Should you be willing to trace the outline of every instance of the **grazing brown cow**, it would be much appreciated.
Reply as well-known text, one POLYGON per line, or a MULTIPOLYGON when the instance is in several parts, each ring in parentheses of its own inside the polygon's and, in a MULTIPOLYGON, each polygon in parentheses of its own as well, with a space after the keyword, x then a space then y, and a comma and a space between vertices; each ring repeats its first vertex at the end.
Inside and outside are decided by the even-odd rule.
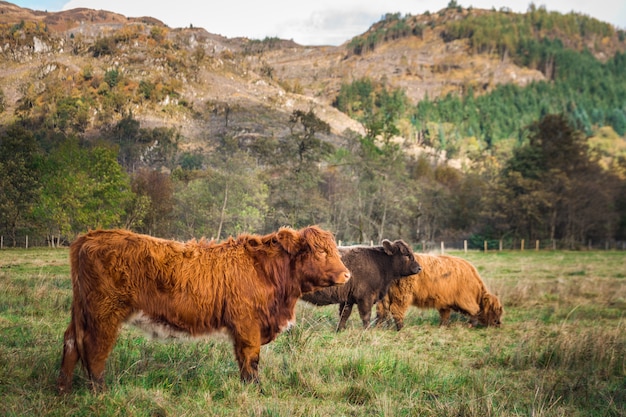
POLYGON ((260 346, 271 341, 294 320, 296 303, 301 294, 327 286, 346 283, 351 274, 341 261, 332 234, 313 225, 298 231, 286 228, 264 236, 245 234, 218 244, 203 240, 184 243, 160 239, 123 230, 102 230, 89 232, 71 244, 70 253, 73 298, 70 323, 65 333, 63 355, 58 385, 60 393, 71 390, 72 376, 76 363, 80 359, 95 390, 102 388, 105 362, 114 345, 122 324, 128 322, 150 332, 155 336, 200 336, 224 329, 232 338, 242 380, 258 382, 258 367, 260 346))
POLYGON ((461 258, 443 255, 415 255, 422 268, 421 273, 394 282, 390 287, 386 297, 377 306, 377 325, 382 324, 387 318, 390 311, 398 330, 402 329, 405 313, 412 304, 419 308, 433 308, 438 310, 440 314, 440 325, 448 325, 452 310, 468 315, 470 320, 470 326, 482 325, 500 327, 503 308, 498 298, 488 292, 475 267, 467 261, 461 258))
POLYGON ((362 323, 365 328, 370 327, 370 318, 373 305, 384 296, 393 281, 420 272, 420 265, 416 260, 410 247, 403 240, 397 240, 393 243, 388 240, 383 240, 382 246, 356 246, 340 247, 339 251, 343 262, 352 273, 352 278, 347 284, 340 287, 330 287, 302 295, 302 299, 316 305, 339 304, 339 310, 340 320, 337 327, 337 331, 344 329, 354 304, 357 304, 362 323))

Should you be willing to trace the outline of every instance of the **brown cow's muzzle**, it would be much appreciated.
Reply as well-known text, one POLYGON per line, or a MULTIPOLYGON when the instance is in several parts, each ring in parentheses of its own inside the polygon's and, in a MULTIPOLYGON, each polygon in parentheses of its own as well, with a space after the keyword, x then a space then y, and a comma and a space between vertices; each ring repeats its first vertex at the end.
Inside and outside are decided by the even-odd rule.
POLYGON ((336 284, 340 284, 338 285, 344 284, 351 279, 351 273, 348 269, 347 271, 340 275, 340 279, 336 281, 336 284))

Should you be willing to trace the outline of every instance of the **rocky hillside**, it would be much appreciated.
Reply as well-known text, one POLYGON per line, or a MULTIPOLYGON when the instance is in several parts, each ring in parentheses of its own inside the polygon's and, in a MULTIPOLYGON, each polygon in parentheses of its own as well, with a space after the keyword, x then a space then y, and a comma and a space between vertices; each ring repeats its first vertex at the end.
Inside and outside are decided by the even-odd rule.
MULTIPOLYGON (((524 84, 546 78, 545 70, 518 65, 506 52, 478 50, 469 38, 452 34, 453 23, 502 12, 451 7, 432 14, 402 17, 391 15, 371 27, 369 31, 338 47, 309 47, 278 39, 253 40, 242 38, 231 39, 212 34, 201 28, 170 28, 151 17, 130 18, 104 11, 81 9, 51 13, 28 10, 0 0, 0 78, 2 105, 0 121, 4 125, 17 117, 45 117, 52 111, 59 111, 59 103, 68 98, 75 98, 70 111, 84 112, 77 130, 87 135, 95 135, 129 113, 147 127, 164 126, 177 128, 189 147, 201 147, 208 136, 224 132, 252 139, 257 135, 283 136, 288 130, 288 117, 295 109, 314 110, 318 117, 330 124, 332 133, 327 140, 338 141, 347 129, 362 133, 362 126, 332 106, 341 85, 366 76, 394 88, 402 88, 414 104, 423 98, 463 92, 471 87, 480 94, 502 83, 524 84)), ((570 40, 573 48, 591 47, 598 58, 607 57, 626 48, 614 31, 601 38, 570 40)))

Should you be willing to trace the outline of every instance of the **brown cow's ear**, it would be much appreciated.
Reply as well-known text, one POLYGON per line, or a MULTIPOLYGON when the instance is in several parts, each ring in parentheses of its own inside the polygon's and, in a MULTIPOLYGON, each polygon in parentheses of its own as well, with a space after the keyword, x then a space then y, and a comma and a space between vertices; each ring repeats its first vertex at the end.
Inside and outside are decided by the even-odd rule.
POLYGON ((491 309, 492 305, 491 295, 488 293, 483 296, 483 306, 484 310, 488 311, 491 309))
POLYGON ((254 236, 249 236, 246 240, 245 238, 244 244, 247 250, 253 252, 260 249, 262 247, 263 243, 260 239, 254 236))
POLYGON ((300 249, 301 244, 301 240, 299 234, 293 230, 289 228, 283 227, 276 233, 276 237, 278 242, 283 248, 286 252, 292 255, 298 253, 300 249))
POLYGON ((389 240, 385 239, 382 242, 383 247, 386 254, 391 256, 392 254, 393 256, 393 248, 392 244, 389 240))

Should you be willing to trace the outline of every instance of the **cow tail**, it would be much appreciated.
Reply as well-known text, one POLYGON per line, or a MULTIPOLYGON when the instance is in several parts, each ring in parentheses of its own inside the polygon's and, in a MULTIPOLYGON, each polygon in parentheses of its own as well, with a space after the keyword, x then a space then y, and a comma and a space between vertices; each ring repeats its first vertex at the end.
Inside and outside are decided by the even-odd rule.
POLYGON ((84 318, 81 307, 75 308, 73 306, 73 317, 75 341, 75 346, 78 353, 79 358, 84 368, 84 369, 88 370, 88 364, 86 359, 84 343, 85 335, 85 327, 84 318))
POLYGON ((83 289, 81 288, 80 273, 80 252, 82 248, 82 237, 80 240, 73 248, 72 246, 70 255, 71 259, 71 277, 74 295, 72 305, 72 322, 74 325, 74 334, 75 346, 84 369, 89 370, 86 356, 84 343, 86 326, 84 314, 86 310, 83 304, 84 299, 83 294, 83 289))
POLYGON ((73 375, 76 364, 80 360, 84 368, 88 371, 88 367, 84 350, 84 331, 82 327, 82 323, 81 315, 76 313, 75 301, 72 304, 72 317, 64 336, 63 352, 59 377, 57 383, 59 393, 66 393, 71 391, 73 375))
POLYGON ((71 391, 72 378, 76 364, 79 359, 85 367, 84 340, 85 330, 84 317, 82 311, 82 297, 80 293, 80 284, 78 278, 78 253, 80 248, 76 241, 70 248, 70 256, 71 278, 73 294, 71 309, 71 319, 64 335, 63 351, 60 374, 57 383, 60 394, 71 391))

